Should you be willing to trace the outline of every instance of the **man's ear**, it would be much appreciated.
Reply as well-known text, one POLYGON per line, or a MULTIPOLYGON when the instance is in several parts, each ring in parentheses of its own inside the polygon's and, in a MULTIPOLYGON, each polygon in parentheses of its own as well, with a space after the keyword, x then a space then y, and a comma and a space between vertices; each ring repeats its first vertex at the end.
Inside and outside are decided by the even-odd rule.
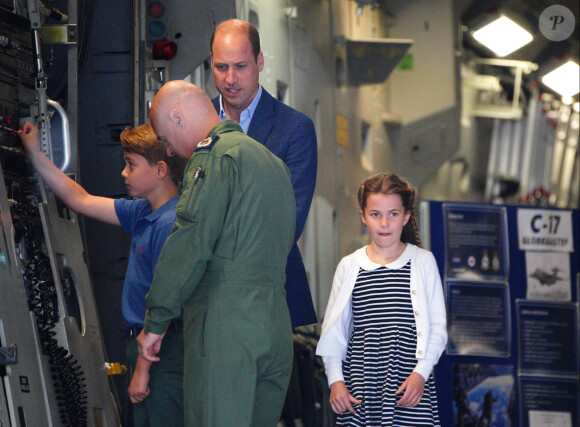
POLYGON ((256 59, 257 59, 257 64, 259 72, 260 72, 263 70, 264 64, 264 60, 262 52, 259 52, 259 53, 256 59))
POLYGON ((185 126, 185 120, 183 115, 181 111, 177 109, 171 109, 169 114, 171 122, 178 127, 183 129, 185 126))

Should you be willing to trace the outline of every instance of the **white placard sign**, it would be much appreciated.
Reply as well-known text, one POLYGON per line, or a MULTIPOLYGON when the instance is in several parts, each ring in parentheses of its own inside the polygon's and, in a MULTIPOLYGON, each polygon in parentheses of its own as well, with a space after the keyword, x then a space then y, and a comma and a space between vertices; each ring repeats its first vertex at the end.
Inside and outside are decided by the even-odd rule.
POLYGON ((569 412, 549 411, 529 410, 529 427, 572 427, 572 414, 569 412))
POLYGON ((530 300, 557 301, 572 301, 572 291, 570 271, 570 257, 568 253, 558 252, 554 252, 526 251, 525 255, 526 263, 527 290, 526 298, 530 300))
POLYGON ((562 252, 573 252, 572 212, 564 210, 532 209, 518 209, 518 232, 519 250, 526 250, 555 251, 562 252))

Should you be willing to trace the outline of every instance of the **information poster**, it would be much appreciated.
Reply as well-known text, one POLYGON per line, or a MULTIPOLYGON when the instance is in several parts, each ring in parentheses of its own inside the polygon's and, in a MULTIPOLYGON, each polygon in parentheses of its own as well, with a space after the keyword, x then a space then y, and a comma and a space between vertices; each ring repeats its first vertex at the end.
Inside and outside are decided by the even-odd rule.
POLYGON ((445 276, 450 279, 482 281, 483 280, 496 281, 506 281, 509 273, 506 212, 504 207, 481 205, 473 206, 465 204, 448 203, 443 205, 445 232, 445 276))
POLYGON ((517 309, 519 369, 521 373, 555 374, 562 375, 578 375, 578 338, 577 305, 572 303, 546 303, 518 300, 516 304, 517 309))
POLYGON ((472 427, 485 426, 506 427, 515 426, 515 419, 516 409, 513 365, 456 364, 455 364, 453 364, 453 427, 472 427))
POLYGON ((519 250, 526 250, 572 252, 574 251, 573 244, 572 216, 572 211, 537 209, 528 209, 520 208, 518 211, 518 230, 519 250))
POLYGON ((578 417, 579 393, 578 389, 579 385, 578 379, 570 378, 527 377, 519 376, 520 425, 532 427, 575 427, 580 425, 578 417))
POLYGON ((487 282, 483 283, 447 281, 445 286, 446 296, 448 328, 449 335, 447 349, 447 354, 507 357, 510 353, 510 340, 511 332, 509 302, 509 289, 505 283, 495 283, 487 282))

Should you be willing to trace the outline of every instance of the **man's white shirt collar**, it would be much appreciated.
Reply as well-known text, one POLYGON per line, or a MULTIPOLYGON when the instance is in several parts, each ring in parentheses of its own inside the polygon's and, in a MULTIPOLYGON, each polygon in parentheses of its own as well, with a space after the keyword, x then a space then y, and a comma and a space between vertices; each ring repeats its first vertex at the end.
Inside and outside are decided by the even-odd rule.
MULTIPOLYGON (((262 94, 262 86, 260 85, 257 93, 250 105, 245 109, 242 112, 240 116, 240 125, 243 131, 243 132, 247 134, 252 118, 260 99, 262 94)), ((220 111, 219 118, 223 121, 228 119, 227 115, 223 106, 223 99, 220 93, 219 100, 220 107, 220 111)))

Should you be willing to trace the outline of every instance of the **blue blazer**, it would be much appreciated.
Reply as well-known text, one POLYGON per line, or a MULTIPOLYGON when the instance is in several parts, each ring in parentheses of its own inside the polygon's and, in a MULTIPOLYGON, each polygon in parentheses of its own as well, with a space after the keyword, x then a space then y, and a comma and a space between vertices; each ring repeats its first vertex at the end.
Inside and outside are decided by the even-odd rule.
MULTIPOLYGON (((273 97, 263 88, 261 97, 252 118, 247 134, 254 139, 266 146, 269 150, 283 161, 289 168, 296 201, 297 217, 294 243, 287 260, 285 289, 287 302, 293 327, 316 323, 317 321, 305 269, 297 242, 302 233, 309 211, 315 187, 317 171, 317 142, 313 122, 308 116, 282 103, 273 97)), ((211 100, 219 115, 219 96, 211 100)))

